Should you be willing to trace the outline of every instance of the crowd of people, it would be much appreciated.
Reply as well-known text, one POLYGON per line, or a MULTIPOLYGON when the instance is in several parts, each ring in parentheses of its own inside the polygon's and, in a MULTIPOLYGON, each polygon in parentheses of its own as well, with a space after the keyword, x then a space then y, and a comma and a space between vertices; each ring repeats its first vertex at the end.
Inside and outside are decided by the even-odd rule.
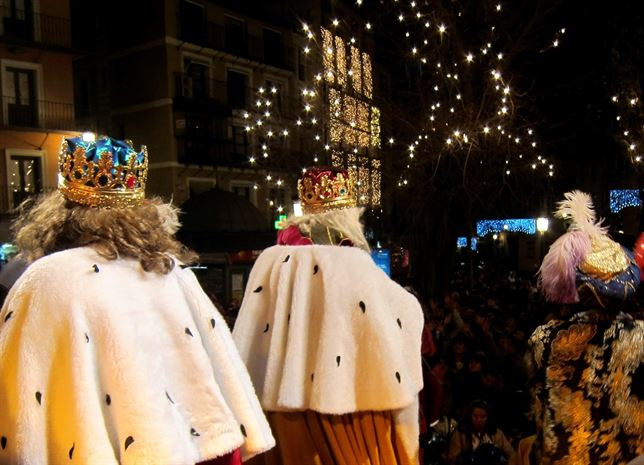
MULTIPOLYGON (((426 430, 437 434, 426 436, 426 452, 425 463, 520 463, 517 452, 521 439, 531 440, 535 433, 534 408, 534 393, 530 389, 532 376, 529 339, 536 328, 552 320, 567 320, 577 309, 575 305, 559 305, 546 302, 538 290, 535 276, 528 273, 522 276, 507 270, 496 270, 490 265, 475 280, 473 290, 467 290, 462 273, 456 272, 450 288, 440 299, 432 298, 423 303, 425 318, 425 330, 423 334, 423 364, 425 387, 421 395, 423 406, 421 410, 426 430), (479 450, 480 461, 472 456, 481 442, 492 445, 479 450)), ((635 314, 643 312, 635 300, 630 311, 635 314)))

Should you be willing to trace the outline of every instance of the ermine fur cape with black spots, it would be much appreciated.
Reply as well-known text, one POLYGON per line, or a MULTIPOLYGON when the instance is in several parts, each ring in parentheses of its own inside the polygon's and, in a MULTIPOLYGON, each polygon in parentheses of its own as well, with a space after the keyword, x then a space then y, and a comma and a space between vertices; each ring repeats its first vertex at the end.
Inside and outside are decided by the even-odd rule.
POLYGON ((373 261, 369 254, 359 248, 332 246, 312 245, 308 246, 274 246, 264 251, 257 260, 250 275, 242 305, 233 332, 233 337, 252 379, 263 408, 268 411, 295 411, 312 410, 325 414, 342 414, 361 411, 395 410, 410 429, 409 442, 417 444, 418 421, 417 396, 422 387, 421 342, 423 315, 417 299, 388 277, 373 261))
POLYGON ((167 276, 143 271, 138 261, 131 259, 105 260, 90 248, 83 247, 52 254, 34 262, 13 287, 0 314, 0 464, 38 465, 66 463, 112 465, 144 464, 167 465, 191 464, 220 456, 240 447, 244 459, 271 448, 274 441, 244 365, 240 359, 225 322, 201 288, 191 270, 177 265, 167 276))

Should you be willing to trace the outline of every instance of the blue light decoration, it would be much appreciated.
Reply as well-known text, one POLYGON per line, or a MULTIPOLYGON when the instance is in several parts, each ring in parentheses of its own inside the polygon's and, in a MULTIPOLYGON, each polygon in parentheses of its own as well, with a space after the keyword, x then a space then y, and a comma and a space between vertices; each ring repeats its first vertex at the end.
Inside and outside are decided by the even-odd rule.
POLYGON ((382 269, 388 276, 391 276, 391 262, 390 251, 387 249, 374 249, 371 253, 372 258, 378 267, 382 269))
POLYGON ((642 199, 640 197, 640 191, 637 189, 625 189, 621 190, 609 190, 610 202, 610 211, 613 213, 618 213, 623 209, 629 207, 640 207, 642 203, 642 199))
MULTIPOLYGON (((458 237, 457 240, 457 248, 459 249, 467 247, 467 237, 458 237)), ((471 238, 470 246, 471 250, 476 251, 477 249, 477 238, 475 238, 477 237, 471 238)))
POLYGON ((485 220, 481 220, 477 222, 477 235, 481 237, 491 233, 510 232, 520 232, 533 235, 536 234, 536 219, 507 219, 485 220))

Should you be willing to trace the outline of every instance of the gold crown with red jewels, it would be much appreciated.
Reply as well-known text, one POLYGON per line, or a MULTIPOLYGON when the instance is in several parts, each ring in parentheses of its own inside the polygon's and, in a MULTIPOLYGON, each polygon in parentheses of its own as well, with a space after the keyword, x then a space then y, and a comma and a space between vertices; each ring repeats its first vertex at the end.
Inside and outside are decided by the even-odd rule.
POLYGON ((123 141, 103 136, 97 140, 85 140, 80 137, 64 139, 59 156, 58 188, 65 198, 78 204, 97 207, 129 207, 139 204, 145 196, 145 187, 148 169, 148 156, 146 147, 142 146, 140 153, 134 150, 130 141, 123 141))
POLYGON ((319 213, 331 210, 355 207, 357 205, 355 193, 355 181, 353 172, 348 172, 342 169, 326 167, 324 168, 314 168, 308 169, 298 181, 298 193, 302 208, 304 213, 319 213))

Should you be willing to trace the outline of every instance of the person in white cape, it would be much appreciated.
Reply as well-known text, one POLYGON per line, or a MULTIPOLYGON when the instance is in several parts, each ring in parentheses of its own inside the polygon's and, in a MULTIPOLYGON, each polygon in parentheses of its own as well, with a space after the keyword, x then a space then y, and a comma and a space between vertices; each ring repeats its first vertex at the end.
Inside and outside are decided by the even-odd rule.
POLYGON ((361 209, 356 207, 353 178, 346 171, 333 168, 308 169, 297 185, 305 216, 291 218, 278 237, 278 244, 264 251, 253 267, 233 334, 233 338, 248 369, 277 441, 277 447, 256 460, 268 464, 298 465, 373 464, 418 464, 419 443, 418 394, 422 387, 421 344, 423 317, 419 303, 413 296, 389 278, 372 260, 360 221, 361 209))
POLYGON ((225 322, 201 288, 194 274, 186 265, 197 257, 173 238, 179 226, 176 209, 156 198, 144 199, 148 160, 146 149, 136 153, 130 143, 107 138, 92 141, 75 138, 64 140, 59 160, 59 189, 42 197, 18 219, 15 228, 20 254, 30 265, 11 289, 0 313, 0 464, 38 465, 67 463, 104 465, 129 464, 182 465, 200 463, 233 465, 271 448, 275 443, 247 372, 237 352, 225 322))

